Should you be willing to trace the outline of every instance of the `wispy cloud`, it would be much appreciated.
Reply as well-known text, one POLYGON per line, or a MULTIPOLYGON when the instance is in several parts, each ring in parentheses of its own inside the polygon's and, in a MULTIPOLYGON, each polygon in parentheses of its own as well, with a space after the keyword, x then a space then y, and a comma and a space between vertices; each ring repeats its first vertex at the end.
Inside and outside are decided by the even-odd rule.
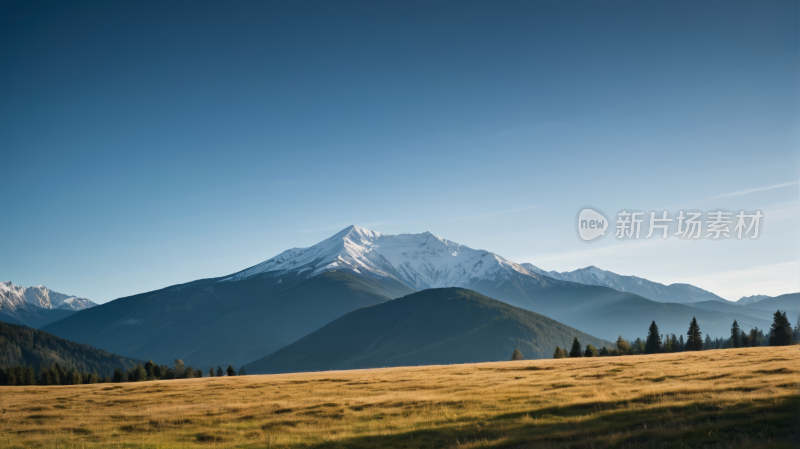
POLYGON ((791 182, 762 187, 755 188, 724 194, 713 196, 705 199, 713 199, 718 198, 735 196, 747 194, 757 192, 769 190, 791 186, 800 184, 800 182, 796 181, 795 182, 791 182))

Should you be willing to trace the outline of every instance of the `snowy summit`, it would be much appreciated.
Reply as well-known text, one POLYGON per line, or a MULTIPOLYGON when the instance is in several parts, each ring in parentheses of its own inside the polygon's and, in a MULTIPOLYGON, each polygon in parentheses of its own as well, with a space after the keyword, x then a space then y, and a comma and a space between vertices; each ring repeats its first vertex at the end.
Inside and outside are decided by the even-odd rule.
POLYGON ((442 287, 463 287, 474 281, 486 279, 499 280, 514 272, 529 275, 533 274, 524 267, 488 251, 472 249, 429 233, 389 235, 354 226, 350 226, 333 236, 311 247, 290 249, 269 260, 225 278, 221 281, 237 281, 260 275, 279 276, 290 273, 303 274, 309 277, 331 270, 347 271, 376 278, 393 278, 417 290, 442 287))
POLYGON ((8 281, 4 282, 0 282, 0 308, 11 310, 15 310, 20 307, 25 308, 30 305, 40 308, 51 309, 81 310, 93 307, 98 305, 88 299, 73 296, 55 292, 44 286, 27 287, 17 286, 8 281))

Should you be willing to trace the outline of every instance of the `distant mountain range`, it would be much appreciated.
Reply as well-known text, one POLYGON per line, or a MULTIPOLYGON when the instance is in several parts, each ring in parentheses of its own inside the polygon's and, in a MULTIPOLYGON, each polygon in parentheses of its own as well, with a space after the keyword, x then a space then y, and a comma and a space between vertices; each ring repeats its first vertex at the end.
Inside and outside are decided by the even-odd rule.
POLYGON ((529 263, 524 263, 520 265, 533 272, 561 280, 575 282, 587 285, 593 285, 609 287, 622 292, 629 292, 657 302, 686 304, 704 301, 716 301, 730 303, 730 302, 710 292, 691 285, 678 283, 669 285, 658 283, 634 276, 625 276, 591 266, 570 272, 545 271, 529 263))
POLYGON ((246 366, 247 372, 252 374, 419 365, 469 363, 509 360, 514 349, 518 348, 526 358, 550 358, 556 345, 569 348, 574 337, 578 337, 583 345, 590 344, 598 348, 612 346, 611 342, 599 339, 539 314, 514 307, 467 289, 455 288, 436 288, 414 293, 407 296, 350 312, 275 353, 246 366))
MULTIPOLYGON (((786 311, 789 316, 797 316, 800 305, 800 293, 794 293, 777 296, 778 297, 769 297, 749 304, 746 308, 763 310, 773 313, 779 309, 783 311, 786 311)), ((791 322, 797 321, 796 319, 791 322)))
POLYGON ((379 304, 424 289, 448 287, 466 288, 508 304, 549 317, 565 325, 609 341, 621 334, 628 338, 645 337, 650 321, 656 320, 662 332, 684 334, 693 316, 697 318, 703 332, 716 336, 726 336, 734 319, 744 328, 769 328, 769 320, 739 312, 693 307, 693 302, 713 301, 730 304, 715 295, 692 286, 677 284, 666 286, 635 277, 621 276, 591 267, 578 274, 559 273, 558 279, 535 267, 518 264, 493 253, 470 248, 429 233, 390 235, 352 226, 311 247, 291 249, 253 267, 220 278, 204 279, 112 301, 77 313, 42 328, 58 336, 104 348, 112 352, 169 363, 176 357, 196 366, 248 363, 273 353, 358 308, 379 304), (647 299, 644 294, 655 296, 659 301, 647 299))
POLYGON ((0 321, 25 325, 37 328, 68 316, 73 312, 86 309, 98 305, 85 298, 81 298, 52 291, 45 286, 31 287, 14 286, 10 281, 6 282, 0 282, 0 321))
POLYGON ((765 295, 751 295, 753 296, 749 296, 743 297, 736 301, 735 304, 740 305, 747 305, 770 298, 772 297, 765 295))

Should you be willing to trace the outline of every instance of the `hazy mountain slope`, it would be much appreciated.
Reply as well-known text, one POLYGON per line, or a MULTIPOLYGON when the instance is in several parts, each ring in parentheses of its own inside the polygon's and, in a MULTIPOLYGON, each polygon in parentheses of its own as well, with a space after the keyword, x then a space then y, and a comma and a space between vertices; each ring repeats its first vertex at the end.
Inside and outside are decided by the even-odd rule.
POLYGON ((522 266, 530 271, 560 280, 576 282, 583 284, 609 287, 619 291, 633 293, 653 301, 675 303, 689 303, 712 300, 729 303, 726 300, 710 292, 688 284, 677 284, 666 285, 634 276, 625 276, 591 266, 570 272, 544 271, 529 263, 523 263, 522 266))
POLYGON ((74 311, 62 309, 44 309, 27 303, 13 307, 9 307, 7 303, 0 301, 0 322, 3 322, 28 326, 34 328, 39 328, 72 315, 74 311))
POLYGON ((764 295, 753 295, 751 296, 743 297, 736 301, 735 304, 745 306, 761 300, 771 298, 770 296, 764 295))
POLYGON ((747 307, 761 310, 769 312, 773 315, 776 310, 781 310, 787 312, 787 316, 792 324, 794 326, 797 321, 798 315, 798 310, 800 307, 800 293, 792 293, 775 297, 771 297, 749 304, 747 307))
POLYGON ((607 287, 595 286, 555 280, 545 282, 521 274, 516 278, 501 282, 478 281, 468 287, 481 293, 518 307, 545 315, 567 325, 604 339, 615 340, 619 334, 627 338, 644 337, 651 321, 655 320, 663 332, 684 334, 693 316, 697 318, 702 329, 714 336, 724 336, 728 334, 733 320, 737 319, 742 326, 755 326, 762 328, 766 321, 740 314, 734 314, 696 308, 690 305, 652 301, 631 293, 621 292, 607 287))
POLYGON ((0 323, 0 367, 6 368, 15 365, 27 365, 35 368, 44 367, 49 367, 54 363, 59 363, 63 368, 72 367, 81 372, 97 372, 100 376, 111 375, 116 367, 127 369, 134 366, 142 361, 109 353, 103 350, 66 340, 37 329, 6 323, 0 323))
POLYGON ((607 331, 607 327, 601 323, 614 323, 620 334, 630 339, 638 337, 645 339, 651 319, 656 321, 662 334, 667 332, 685 336, 692 318, 696 317, 704 336, 708 334, 714 337, 729 337, 732 323, 736 319, 741 328, 748 330, 753 327, 761 329, 768 329, 771 322, 740 314, 728 313, 699 309, 682 304, 670 303, 643 302, 638 300, 628 299, 600 308, 586 312, 582 317, 581 323, 585 331, 595 334, 599 331, 607 331))
POLYGON ((203 280, 120 299, 76 313, 68 318, 47 326, 44 330, 71 340, 90 344, 114 352, 142 358, 152 358, 160 363, 168 363, 177 357, 197 367, 232 363, 237 366, 264 356, 298 339, 352 310, 392 299, 390 295, 411 293, 412 289, 393 280, 377 280, 340 272, 327 272, 309 279, 291 277, 258 277, 235 282, 220 282, 216 279, 203 280))
POLYGON ((425 290, 397 299, 351 312, 277 352, 246 366, 248 373, 270 373, 415 365, 465 363, 508 360, 514 348, 519 348, 527 359, 551 357, 556 345, 569 346, 576 335, 585 344, 589 343, 599 346, 610 344, 544 316, 514 307, 467 289, 455 288, 425 290))
POLYGON ((701 302, 693 303, 690 306, 698 308, 723 312, 746 315, 751 317, 769 321, 772 321, 772 313, 767 311, 745 306, 737 305, 734 303, 723 303, 716 301, 705 301, 701 302))

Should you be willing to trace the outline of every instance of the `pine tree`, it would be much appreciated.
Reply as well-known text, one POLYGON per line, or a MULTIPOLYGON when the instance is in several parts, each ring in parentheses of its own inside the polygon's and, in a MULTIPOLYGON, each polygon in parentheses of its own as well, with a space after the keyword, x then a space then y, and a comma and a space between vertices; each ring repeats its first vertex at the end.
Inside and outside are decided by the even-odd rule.
MULTIPOLYGON (((703 349, 703 343, 702 334, 698 323, 697 322, 696 317, 693 317, 687 332, 687 349, 697 351, 703 349)), ((707 341, 708 343, 710 337, 707 336, 707 341)))
POLYGON ((631 353, 636 354, 641 354, 645 353, 645 343, 641 338, 637 337, 635 341, 633 343, 631 347, 631 353))
POLYGON ((751 347, 752 345, 750 339, 750 333, 748 332, 742 332, 741 335, 741 343, 742 347, 751 347))
POLYGON ((679 336, 678 340, 679 352, 687 350, 686 349, 686 344, 683 338, 683 335, 679 335, 679 336))
POLYGON ((774 315, 774 320, 770 329, 769 346, 784 346, 792 344, 792 332, 791 325, 787 317, 786 312, 782 312, 778 309, 774 315))
POLYGON ((124 382, 128 379, 125 378, 125 374, 122 370, 121 368, 117 367, 114 371, 112 379, 112 382, 117 383, 124 382))
POLYGON ((584 354, 585 357, 596 357, 598 356, 598 352, 596 348, 592 345, 591 344, 587 344, 584 354))
POLYGON ((221 367, 222 366, 218 366, 216 373, 216 376, 218 377, 222 377, 226 374, 225 373, 221 367))
POLYGON ((553 357, 555 359, 563 358, 564 357, 561 351, 563 350, 558 346, 556 346, 556 348, 554 352, 553 357))
POLYGON ((750 332, 750 345, 753 347, 759 346, 758 338, 759 338, 758 334, 758 330, 757 328, 753 328, 750 332))
POLYGON ((604 346, 603 346, 599 353, 599 356, 609 356, 609 349, 604 346))
POLYGON ((242 367, 240 367, 238 374, 240 376, 244 376, 246 375, 246 371, 243 365, 242 367))
POLYGON ((226 371, 227 371, 227 375, 231 377, 236 375, 236 371, 233 367, 232 365, 229 365, 226 371))
POLYGON ((519 360, 523 360, 523 356, 521 352, 520 352, 516 347, 512 353, 511 360, 514 361, 519 360))
POLYGON ((731 343, 733 348, 737 348, 740 347, 740 337, 741 331, 739 325, 735 319, 731 328, 731 343))
POLYGON ((210 366, 209 371, 209 377, 215 377, 215 372, 212 366, 211 368, 210 366))
POLYGON ((51 385, 52 383, 51 375, 49 369, 45 368, 41 368, 39 374, 38 378, 39 380, 39 385, 51 385))
POLYGON ((651 322, 645 344, 645 353, 650 354, 661 352, 661 336, 658 327, 654 321, 651 322))
POLYGON ((570 358, 571 357, 582 357, 583 353, 581 348, 581 344, 578 338, 574 336, 572 347, 569 353, 570 358))

